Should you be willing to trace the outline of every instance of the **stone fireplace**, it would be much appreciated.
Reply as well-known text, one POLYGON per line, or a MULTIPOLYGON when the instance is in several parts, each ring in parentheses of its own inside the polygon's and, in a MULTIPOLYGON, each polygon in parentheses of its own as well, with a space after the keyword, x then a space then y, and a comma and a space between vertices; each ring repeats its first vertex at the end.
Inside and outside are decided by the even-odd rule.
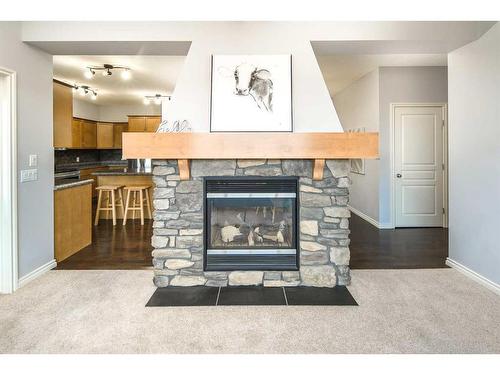
POLYGON ((216 287, 232 285, 297 286, 331 287, 350 284, 349 261, 349 222, 350 212, 347 207, 349 196, 348 160, 326 160, 322 180, 313 180, 313 162, 309 160, 240 160, 231 159, 227 160, 193 160, 191 166, 191 178, 181 182, 177 160, 154 160, 153 179, 155 186, 153 197, 154 215, 153 256, 154 282, 157 287, 203 285, 216 287), (291 191, 280 190, 272 184, 279 181, 295 181, 296 195, 291 191), (261 187, 268 182, 267 191, 248 191, 249 181, 261 187), (207 184, 218 189, 229 186, 229 191, 209 194, 207 184), (231 195, 231 186, 236 181, 240 186, 232 189, 242 189, 239 195, 231 195))

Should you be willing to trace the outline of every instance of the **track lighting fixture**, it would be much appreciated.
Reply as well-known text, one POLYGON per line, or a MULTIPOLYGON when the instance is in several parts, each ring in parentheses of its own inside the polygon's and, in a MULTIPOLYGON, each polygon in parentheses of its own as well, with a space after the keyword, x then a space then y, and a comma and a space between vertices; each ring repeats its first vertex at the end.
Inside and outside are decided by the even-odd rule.
POLYGON ((131 69, 127 67, 108 64, 104 64, 101 66, 89 66, 85 68, 84 75, 86 79, 92 79, 97 71, 101 71, 103 76, 110 76, 113 74, 113 70, 121 70, 121 78, 124 80, 129 80, 131 77, 131 69))
POLYGON ((144 96, 143 102, 145 105, 149 105, 153 100, 156 105, 160 105, 162 103, 163 99, 164 98, 168 98, 168 100, 171 100, 171 96, 158 94, 154 94, 156 95, 150 95, 144 96))
POLYGON ((86 85, 81 85, 73 84, 73 92, 75 93, 79 93, 79 95, 83 97, 87 95, 88 93, 90 96, 91 100, 97 100, 97 91, 86 85))

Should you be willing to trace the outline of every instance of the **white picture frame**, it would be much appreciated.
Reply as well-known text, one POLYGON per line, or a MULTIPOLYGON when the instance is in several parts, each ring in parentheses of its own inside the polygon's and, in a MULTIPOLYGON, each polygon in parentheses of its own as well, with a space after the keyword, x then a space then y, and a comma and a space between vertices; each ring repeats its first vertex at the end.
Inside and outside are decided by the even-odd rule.
POLYGON ((212 55, 211 76, 210 132, 293 132, 292 102, 292 74, 291 55, 212 55))

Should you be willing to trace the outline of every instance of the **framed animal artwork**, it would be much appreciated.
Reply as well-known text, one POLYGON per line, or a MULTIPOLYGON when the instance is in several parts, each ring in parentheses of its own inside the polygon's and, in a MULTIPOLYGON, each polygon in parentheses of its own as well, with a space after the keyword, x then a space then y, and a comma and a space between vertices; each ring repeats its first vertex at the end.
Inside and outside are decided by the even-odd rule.
POLYGON ((211 83, 210 132, 293 132, 292 117, 292 74, 291 55, 212 55, 211 83))

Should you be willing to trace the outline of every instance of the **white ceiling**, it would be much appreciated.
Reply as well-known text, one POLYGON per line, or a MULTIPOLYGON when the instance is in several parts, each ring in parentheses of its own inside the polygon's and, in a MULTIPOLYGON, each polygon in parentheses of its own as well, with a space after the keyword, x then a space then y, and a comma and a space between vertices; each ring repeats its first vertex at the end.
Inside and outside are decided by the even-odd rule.
POLYGON ((142 103, 144 96, 157 94, 168 95, 172 94, 175 84, 184 62, 186 56, 72 56, 53 56, 53 70, 54 78, 71 84, 87 85, 98 92, 98 97, 96 101, 92 101, 89 96, 81 97, 81 99, 100 105, 130 105, 142 103), (120 71, 116 71, 112 76, 103 76, 98 71, 91 80, 84 77, 84 71, 87 66, 99 66, 105 64, 128 66, 131 70, 132 76, 130 80, 123 80, 120 75, 120 71))
POLYGON ((379 67, 402 66, 447 66, 447 54, 362 54, 354 55, 338 54, 340 55, 321 56, 317 56, 318 62, 331 96, 333 96, 366 74, 379 67))

